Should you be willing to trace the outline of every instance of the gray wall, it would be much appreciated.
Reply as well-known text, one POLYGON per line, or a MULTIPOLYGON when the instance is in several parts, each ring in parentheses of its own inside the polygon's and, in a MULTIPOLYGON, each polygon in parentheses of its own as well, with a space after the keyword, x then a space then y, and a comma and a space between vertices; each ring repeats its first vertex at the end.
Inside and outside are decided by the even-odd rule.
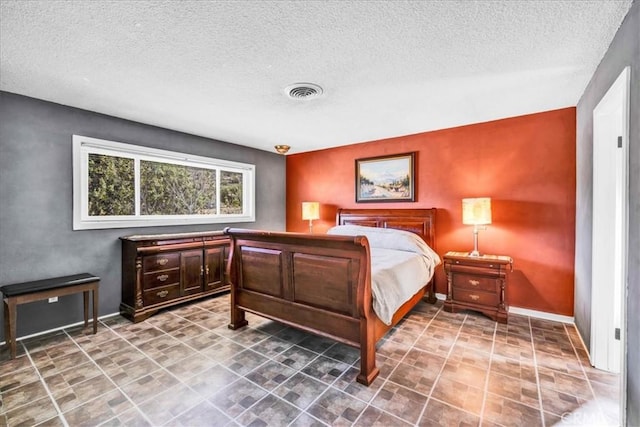
MULTIPOLYGON (((256 165, 256 222, 234 224, 239 227, 285 230, 285 199, 286 169, 284 156, 111 117, 0 91, 0 285, 84 272, 89 272, 101 277, 100 298, 100 315, 117 313, 121 297, 121 249, 119 237, 123 235, 217 230, 233 224, 222 224, 72 231, 72 138, 74 134, 252 164, 256 165)), ((82 321, 81 294, 61 297, 59 303, 37 302, 18 306, 18 337, 23 336, 82 321)))
POLYGON ((635 0, 629 12, 593 76, 577 106, 577 180, 575 290, 575 318, 576 324, 586 344, 589 345, 591 321, 591 263, 592 189, 593 121, 592 116, 593 110, 627 64, 631 67, 630 125, 629 228, 629 241, 627 315, 627 371, 626 375, 627 387, 627 421, 629 426, 640 426, 640 77, 640 2, 635 0))

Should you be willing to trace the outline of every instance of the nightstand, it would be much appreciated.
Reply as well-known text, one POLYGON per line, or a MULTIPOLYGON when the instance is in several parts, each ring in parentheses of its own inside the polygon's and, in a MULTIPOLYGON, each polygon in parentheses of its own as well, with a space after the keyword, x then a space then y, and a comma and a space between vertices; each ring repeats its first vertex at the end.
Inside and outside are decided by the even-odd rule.
POLYGON ((478 257, 471 257, 465 252, 449 252, 444 255, 444 268, 447 278, 447 297, 444 303, 444 309, 449 312, 455 312, 466 309, 478 311, 498 322, 507 324, 508 318, 507 292, 509 276, 513 262, 510 256, 488 255, 482 255, 478 257))

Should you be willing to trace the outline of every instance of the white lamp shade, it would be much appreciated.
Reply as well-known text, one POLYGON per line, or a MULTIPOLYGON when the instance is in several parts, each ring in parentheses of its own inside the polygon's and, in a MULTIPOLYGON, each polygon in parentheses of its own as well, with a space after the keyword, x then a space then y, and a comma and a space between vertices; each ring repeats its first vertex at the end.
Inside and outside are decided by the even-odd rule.
POLYGON ((319 211, 319 202, 302 202, 302 220, 315 220, 320 218, 319 211))
POLYGON ((492 220, 491 213, 491 199, 487 197, 481 198, 468 198, 462 199, 463 224, 468 225, 484 225, 491 224, 492 220))

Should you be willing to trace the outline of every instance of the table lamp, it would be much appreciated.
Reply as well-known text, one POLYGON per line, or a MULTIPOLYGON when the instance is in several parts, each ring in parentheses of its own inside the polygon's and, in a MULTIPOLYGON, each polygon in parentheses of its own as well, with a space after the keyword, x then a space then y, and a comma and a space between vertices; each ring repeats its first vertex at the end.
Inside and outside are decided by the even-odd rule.
POLYGON ((478 233, 479 229, 487 229, 483 225, 491 224, 492 220, 491 215, 491 199, 488 197, 484 197, 480 198, 466 198, 462 199, 462 208, 463 224, 468 225, 473 225, 474 245, 473 251, 469 253, 469 256, 474 257, 479 257, 480 253, 478 249, 478 233))
POLYGON ((302 202, 302 220, 309 220, 309 233, 312 233, 312 221, 320 218, 319 211, 319 202, 302 202))

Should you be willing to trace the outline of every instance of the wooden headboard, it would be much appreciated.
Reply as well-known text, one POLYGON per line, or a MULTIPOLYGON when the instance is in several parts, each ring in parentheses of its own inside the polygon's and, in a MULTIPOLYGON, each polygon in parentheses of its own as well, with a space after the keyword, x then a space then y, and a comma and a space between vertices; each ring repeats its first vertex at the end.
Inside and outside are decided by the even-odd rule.
POLYGON ((412 232, 420 235, 433 250, 436 250, 435 229, 436 208, 428 209, 337 209, 336 225, 357 225, 374 227, 400 229, 412 232))

